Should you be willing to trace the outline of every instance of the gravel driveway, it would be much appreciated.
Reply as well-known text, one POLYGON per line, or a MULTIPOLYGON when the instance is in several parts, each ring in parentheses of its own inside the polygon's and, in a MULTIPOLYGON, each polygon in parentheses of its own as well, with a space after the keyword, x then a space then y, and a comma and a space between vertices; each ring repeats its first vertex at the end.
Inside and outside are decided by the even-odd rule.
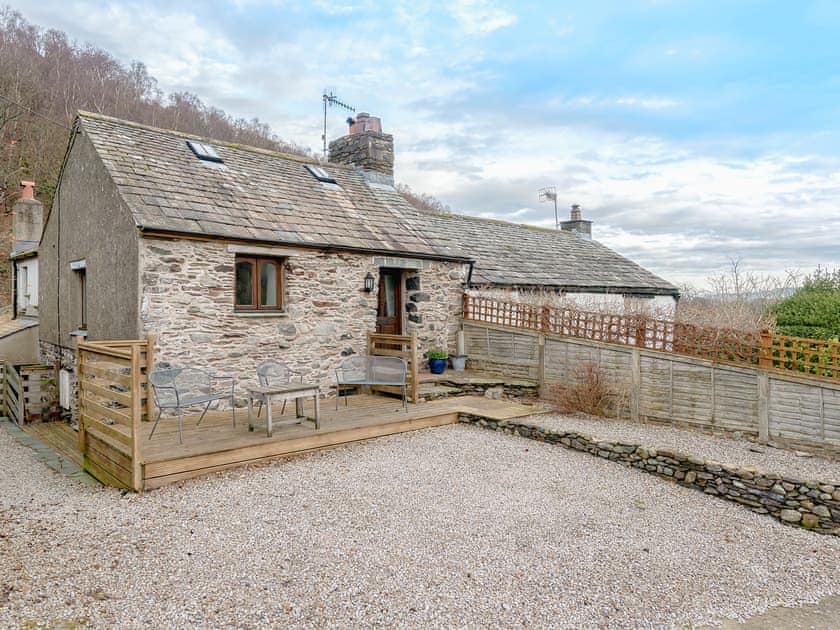
POLYGON ((117 627, 424 626, 498 627, 525 624, 561 627, 683 627, 758 613, 767 606, 811 601, 840 590, 840 539, 788 527, 735 506, 588 455, 490 431, 459 425, 404 434, 202 479, 138 496, 87 487, 53 473, 0 429, 0 627, 84 621, 94 627, 117 627))

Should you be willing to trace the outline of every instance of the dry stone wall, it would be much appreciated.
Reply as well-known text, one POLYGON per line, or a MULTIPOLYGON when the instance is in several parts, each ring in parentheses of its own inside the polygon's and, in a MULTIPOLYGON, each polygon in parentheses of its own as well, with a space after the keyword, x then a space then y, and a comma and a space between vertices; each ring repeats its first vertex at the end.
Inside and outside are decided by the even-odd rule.
MULTIPOLYGON (((237 376, 240 386, 256 381, 256 366, 267 360, 282 360, 301 373, 305 380, 318 382, 327 394, 334 383, 334 370, 346 356, 366 353, 367 336, 376 326, 377 292, 363 292, 364 279, 368 271, 376 277, 379 269, 373 256, 300 249, 285 259, 285 314, 257 315, 234 313, 235 254, 226 243, 173 239, 145 239, 141 240, 141 333, 157 335, 156 362, 177 365, 194 365, 237 376)), ((420 354, 432 346, 452 347, 457 328, 464 278, 461 264, 424 260, 423 269, 407 275, 407 332, 417 332, 420 354)))
POLYGON ((511 433, 532 439, 562 446, 623 464, 714 496, 743 505, 756 513, 769 515, 787 524, 799 526, 822 533, 840 536, 840 479, 833 482, 803 479, 766 472, 755 468, 726 465, 687 454, 634 444, 600 440, 577 432, 555 431, 514 421, 498 421, 462 413, 459 420, 498 431, 511 433))

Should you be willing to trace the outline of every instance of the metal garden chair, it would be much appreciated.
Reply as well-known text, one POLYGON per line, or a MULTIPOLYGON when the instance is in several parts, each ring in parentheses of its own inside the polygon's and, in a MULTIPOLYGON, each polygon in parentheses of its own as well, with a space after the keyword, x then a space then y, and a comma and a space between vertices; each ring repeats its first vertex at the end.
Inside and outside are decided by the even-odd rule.
POLYGON ((148 379, 153 389, 158 410, 157 418, 149 437, 151 439, 155 431, 164 409, 175 409, 178 415, 179 427, 179 443, 183 443, 182 429, 183 409, 190 406, 205 405, 196 427, 200 424, 213 401, 229 399, 233 412, 233 426, 236 426, 234 391, 235 381, 234 376, 215 375, 199 368, 185 367, 177 368, 156 369, 149 374, 148 379))
MULTIPOLYGON (((302 375, 299 372, 289 368, 287 364, 277 361, 267 361, 257 366, 257 373, 260 387, 271 387, 288 384, 294 382, 303 383, 302 375)), ((257 414, 257 419, 261 415, 263 403, 260 399, 257 414)), ((285 411, 286 401, 284 399, 281 411, 281 416, 285 411)))

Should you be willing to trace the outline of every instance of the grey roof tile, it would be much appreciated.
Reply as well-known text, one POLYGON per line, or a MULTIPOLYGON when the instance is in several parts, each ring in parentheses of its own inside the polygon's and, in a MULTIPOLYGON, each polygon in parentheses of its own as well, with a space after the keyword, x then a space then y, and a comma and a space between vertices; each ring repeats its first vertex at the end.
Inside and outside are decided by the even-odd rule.
POLYGON ((674 286, 596 241, 586 241, 568 233, 459 215, 431 214, 416 211, 396 190, 369 186, 360 172, 344 165, 324 164, 341 189, 317 181, 304 166, 312 160, 209 140, 225 163, 221 166, 200 161, 186 145, 187 134, 162 130, 92 114, 79 113, 79 124, 95 147, 140 228, 247 239, 391 252, 400 254, 474 260, 473 283, 500 286, 541 286, 641 292, 677 293, 674 286))

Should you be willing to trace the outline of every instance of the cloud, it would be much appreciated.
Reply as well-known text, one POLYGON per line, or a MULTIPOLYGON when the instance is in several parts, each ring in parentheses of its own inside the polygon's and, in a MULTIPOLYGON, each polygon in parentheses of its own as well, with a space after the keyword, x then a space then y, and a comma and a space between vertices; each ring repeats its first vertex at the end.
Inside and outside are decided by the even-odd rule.
POLYGON ((676 107, 682 104, 680 101, 668 98, 649 98, 630 96, 624 96, 616 99, 615 103, 619 105, 631 107, 638 107, 644 109, 658 110, 676 107))
POLYGON ((497 6, 489 0, 456 0, 451 3, 449 10, 458 23, 459 27, 468 35, 487 35, 499 29, 513 25, 517 22, 517 16, 510 12, 497 6))
MULTIPOLYGON (((66 30, 71 37, 103 47, 123 61, 143 60, 165 91, 187 90, 234 115, 268 121, 280 137, 319 150, 323 121, 321 90, 330 85, 349 104, 382 117, 386 130, 395 136, 396 177, 416 191, 433 194, 459 212, 551 227, 554 223, 554 204, 539 204, 536 191, 547 185, 557 186, 561 215, 574 203, 581 203, 596 238, 674 282, 701 282, 736 256, 756 270, 779 273, 790 267, 839 266, 840 145, 840 82, 828 71, 837 52, 831 29, 817 29, 813 10, 798 25, 792 16, 730 7, 731 19, 723 24, 715 10, 684 3, 647 3, 643 8, 596 1, 549 13, 526 3, 414 0, 375 3, 369 0, 245 0, 169 3, 158 0, 18 0, 19 9, 34 23, 66 30), (811 46, 791 48, 783 42, 807 40, 811 46)), ((345 133, 344 110, 330 109, 327 120, 328 138, 345 133)))

